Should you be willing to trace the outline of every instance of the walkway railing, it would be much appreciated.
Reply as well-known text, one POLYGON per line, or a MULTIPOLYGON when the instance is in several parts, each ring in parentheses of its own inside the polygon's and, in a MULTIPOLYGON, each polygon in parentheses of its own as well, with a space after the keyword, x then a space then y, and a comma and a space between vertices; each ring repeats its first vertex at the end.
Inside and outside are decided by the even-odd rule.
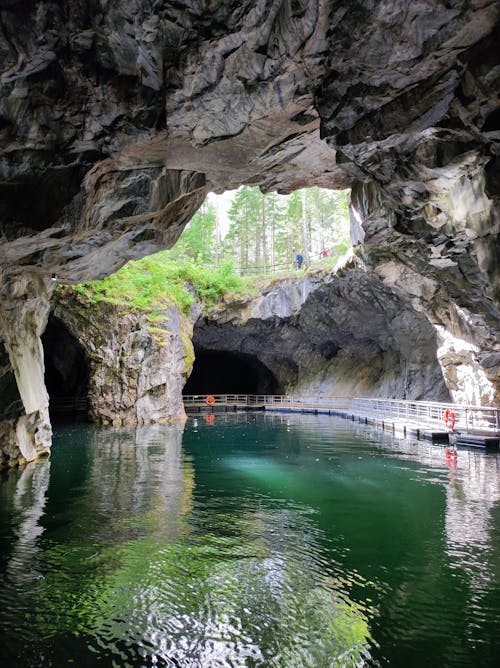
MULTIPOLYGON (((320 410, 331 410, 350 413, 363 417, 394 421, 434 429, 446 430, 444 416, 446 409, 451 409, 455 415, 455 430, 464 433, 500 434, 500 407, 463 406, 451 403, 365 398, 354 398, 323 396, 259 395, 219 394, 214 396, 214 405, 256 406, 320 410)), ((206 406, 206 395, 185 395, 183 399, 186 407, 195 406, 206 406)))
MULTIPOLYGON (((285 262, 266 264, 266 267, 262 264, 253 266, 245 265, 235 269, 242 276, 265 276, 283 272, 299 270, 295 258, 285 262)), ((328 255, 324 255, 321 253, 316 253, 310 254, 308 263, 304 260, 300 268, 302 271, 311 266, 320 266, 325 263, 325 259, 330 259, 328 255)), ((338 259, 339 255, 333 254, 332 257, 338 259)))
POLYGON ((357 398, 350 400, 350 408, 358 414, 366 417, 373 416, 384 418, 391 418, 398 421, 431 427, 445 429, 444 415, 447 409, 451 409, 455 415, 455 430, 466 433, 475 432, 500 433, 500 407, 482 407, 470 405, 463 406, 450 403, 415 401, 404 401, 385 399, 371 399, 357 398))

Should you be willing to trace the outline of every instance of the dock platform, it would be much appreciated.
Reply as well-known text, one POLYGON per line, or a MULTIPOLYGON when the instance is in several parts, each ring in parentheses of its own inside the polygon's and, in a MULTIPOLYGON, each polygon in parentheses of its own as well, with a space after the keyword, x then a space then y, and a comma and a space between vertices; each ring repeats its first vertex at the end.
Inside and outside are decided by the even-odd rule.
POLYGON ((245 411, 268 411, 286 413, 326 414, 357 422, 390 432, 399 438, 413 438, 438 443, 451 443, 459 446, 498 449, 500 445, 500 407, 462 406, 455 404, 423 401, 323 396, 220 394, 222 395, 184 395, 184 405, 187 413, 203 414, 245 411), (452 411, 454 431, 447 428, 446 414, 452 411))
POLYGON ((500 445, 500 436, 488 436, 482 435, 462 434, 458 434, 455 443, 458 446, 464 446, 487 449, 498 449, 500 445))

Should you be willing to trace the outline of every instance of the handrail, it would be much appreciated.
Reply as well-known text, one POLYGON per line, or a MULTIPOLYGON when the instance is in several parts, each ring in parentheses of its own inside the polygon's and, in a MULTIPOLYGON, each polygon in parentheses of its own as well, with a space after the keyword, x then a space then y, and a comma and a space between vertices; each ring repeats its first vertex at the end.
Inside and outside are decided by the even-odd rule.
MULTIPOLYGON (((354 398, 330 396, 260 395, 214 394, 215 405, 240 405, 289 406, 330 409, 347 411, 363 417, 374 417, 378 419, 392 419, 396 421, 446 430, 444 419, 445 412, 449 407, 455 414, 455 430, 466 433, 484 432, 490 434, 500 434, 500 407, 484 407, 472 405, 460 405, 441 402, 367 398, 354 398)), ((186 406, 204 406, 206 395, 184 395, 183 399, 186 406)))

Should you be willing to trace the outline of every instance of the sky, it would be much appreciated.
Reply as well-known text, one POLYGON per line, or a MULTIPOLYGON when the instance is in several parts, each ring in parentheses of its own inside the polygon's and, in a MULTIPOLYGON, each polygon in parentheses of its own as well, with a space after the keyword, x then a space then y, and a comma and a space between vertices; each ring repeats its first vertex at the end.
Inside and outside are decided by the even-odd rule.
POLYGON ((220 195, 210 192, 208 195, 207 199, 216 209, 220 221, 222 238, 227 234, 230 224, 228 213, 237 190, 229 190, 220 195))

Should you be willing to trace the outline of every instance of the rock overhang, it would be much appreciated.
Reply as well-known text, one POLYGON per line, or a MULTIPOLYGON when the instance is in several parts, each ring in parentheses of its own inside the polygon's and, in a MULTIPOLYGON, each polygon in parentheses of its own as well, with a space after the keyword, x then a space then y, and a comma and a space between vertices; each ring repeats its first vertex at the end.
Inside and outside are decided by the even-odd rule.
POLYGON ((89 8, 74 0, 61 6, 48 0, 40 3, 3 3, 0 48, 4 56, 0 134, 0 170, 6 210, 1 222, 7 232, 2 257, 3 266, 49 269, 71 282, 72 262, 79 279, 96 277, 100 249, 109 272, 122 262, 171 244, 208 189, 219 191, 247 183, 285 192, 312 184, 342 188, 356 181, 382 183, 385 198, 414 214, 437 187, 426 171, 444 159, 451 163, 472 146, 475 153, 490 160, 495 154, 491 127, 499 104, 495 98, 498 58, 493 49, 498 20, 496 3, 473 3, 469 6, 437 6, 432 2, 365 3, 293 2, 286 0, 235 3, 153 2, 96 3, 89 8), (34 197, 33 207, 20 205, 20 195, 37 187, 50 194, 44 208, 34 197), (147 244, 136 243, 131 230, 150 237, 147 244), (93 258, 84 272, 81 264, 90 247, 93 258), (19 249, 24 236, 31 237, 24 253, 19 249), (184 207, 168 206, 183 197, 184 207))
MULTIPOLYGON (((431 322, 441 340, 443 366, 466 365, 472 382, 488 385, 488 401, 498 401, 500 378, 498 364, 483 364, 499 353, 500 277, 498 256, 499 212, 500 99, 499 8, 498 2, 436 3, 432 0, 355 2, 322 0, 166 1, 141 0, 81 2, 3 0, 0 4, 0 226, 1 303, 7 310, 19 300, 33 304, 33 314, 24 322, 26 336, 36 338, 43 327, 52 282, 75 283, 104 276, 128 261, 172 245, 209 190, 221 191, 245 183, 285 192, 315 184, 333 188, 353 186, 354 234, 364 266, 431 322)), ((3 323, 3 339, 13 340, 7 324, 3 323)), ((46 402, 40 387, 42 413, 46 402)))

